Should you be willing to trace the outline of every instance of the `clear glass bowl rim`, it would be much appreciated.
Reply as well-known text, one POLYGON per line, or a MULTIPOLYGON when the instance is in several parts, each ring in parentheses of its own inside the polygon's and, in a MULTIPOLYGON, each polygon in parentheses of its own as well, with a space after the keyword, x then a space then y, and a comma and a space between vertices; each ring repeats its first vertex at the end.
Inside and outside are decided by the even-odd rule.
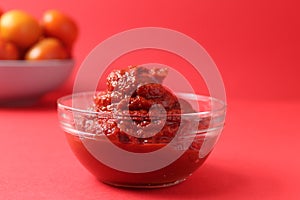
MULTIPOLYGON (((168 116, 177 116, 188 117, 206 115, 213 115, 217 113, 221 113, 225 115, 227 104, 226 106, 225 102, 219 99, 212 97, 203 95, 188 93, 175 93, 177 97, 185 97, 184 99, 195 101, 204 100, 206 101, 209 100, 216 103, 220 105, 219 108, 212 110, 205 111, 201 111, 190 113, 172 114, 168 114, 168 116)), ((57 103, 58 109, 63 109, 78 113, 93 115, 98 115, 98 116, 107 114, 107 112, 102 112, 85 109, 78 108, 71 106, 65 104, 66 101, 71 99, 73 98, 77 98, 83 96, 88 96, 92 97, 95 93, 101 92, 105 92, 103 91, 89 91, 87 92, 80 92, 71 94, 64 96, 63 96, 57 99, 57 103)))

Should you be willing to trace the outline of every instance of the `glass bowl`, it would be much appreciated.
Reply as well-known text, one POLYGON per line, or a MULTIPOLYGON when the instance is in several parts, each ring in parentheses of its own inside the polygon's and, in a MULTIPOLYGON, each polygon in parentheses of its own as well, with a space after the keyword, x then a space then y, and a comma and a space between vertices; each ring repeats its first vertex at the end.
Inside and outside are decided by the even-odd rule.
MULTIPOLYGON (((125 136, 121 133, 116 136, 112 136, 103 131, 103 124, 106 128, 111 127, 111 132, 115 131, 115 126, 109 126, 113 123, 120 125, 125 124, 129 120, 138 116, 130 116, 118 113, 113 115, 102 112, 96 112, 92 110, 94 92, 84 92, 66 96, 58 99, 58 115, 60 123, 69 144, 74 153, 81 163, 94 175, 101 181, 107 184, 124 187, 143 188, 153 188, 171 186, 186 180, 190 175, 202 165, 209 155, 216 143, 223 128, 225 119, 226 107, 223 101, 211 97, 185 93, 176 93, 177 97, 183 99, 191 104, 197 112, 164 115, 165 123, 169 123, 172 119, 180 117, 180 124, 175 136, 166 138, 152 139, 156 136, 145 138, 139 138, 132 136, 128 137, 129 133, 125 136)), ((162 120, 163 117, 158 114, 151 119, 154 123, 162 120)))

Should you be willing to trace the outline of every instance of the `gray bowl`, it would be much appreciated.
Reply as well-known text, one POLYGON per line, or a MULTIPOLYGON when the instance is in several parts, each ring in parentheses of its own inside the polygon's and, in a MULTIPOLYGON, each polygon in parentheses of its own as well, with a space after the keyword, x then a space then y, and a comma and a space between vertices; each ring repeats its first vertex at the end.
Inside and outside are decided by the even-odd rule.
POLYGON ((64 83, 71 73, 74 66, 74 60, 47 60, 35 61, 13 60, 0 60, 0 104, 19 104, 31 102, 36 100, 43 95, 57 88, 64 83))

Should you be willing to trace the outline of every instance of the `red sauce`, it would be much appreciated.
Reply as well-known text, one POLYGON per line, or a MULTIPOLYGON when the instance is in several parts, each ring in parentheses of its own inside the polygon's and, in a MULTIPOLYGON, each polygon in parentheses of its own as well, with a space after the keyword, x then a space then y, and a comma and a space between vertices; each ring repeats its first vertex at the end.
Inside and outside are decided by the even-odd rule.
MULTIPOLYGON (((107 90, 103 92, 95 94, 93 110, 101 113, 105 113, 106 118, 97 118, 97 122, 103 133, 116 145, 121 148, 131 152, 143 153, 158 150, 168 144, 179 132, 185 136, 189 134, 189 125, 194 122, 181 119, 181 114, 195 112, 189 103, 182 99, 177 98, 170 90, 162 85, 162 81, 167 76, 167 69, 150 69, 142 67, 130 67, 127 69, 113 71, 107 78, 107 90), (150 112, 155 115, 160 116, 162 110, 151 111, 150 108, 157 104, 163 106, 166 117, 166 120, 159 132, 154 135, 148 136, 150 130, 155 130, 156 124, 160 124, 161 119, 157 119, 155 124, 150 118, 150 112), (135 130, 140 130, 138 135, 127 134, 131 131, 139 132, 135 130), (118 119, 113 118, 113 113, 122 117, 118 119), (180 131, 183 127, 185 131, 180 131)), ((173 183, 185 179, 201 165, 205 160, 207 156, 203 158, 199 158, 199 151, 205 137, 201 134, 196 135, 192 144, 181 151, 185 151, 178 159, 169 165, 161 169, 155 171, 143 173, 130 173, 116 170, 102 163, 93 157, 88 151, 78 136, 67 133, 67 137, 72 149, 83 165, 93 173, 98 178, 104 182, 116 185, 139 187, 156 186, 173 183)), ((199 130, 203 130, 207 128, 210 120, 208 117, 201 120, 196 120, 199 130)), ((99 139, 97 141, 100 145, 107 141, 99 139)), ((84 124, 81 131, 85 131, 84 124)), ((173 152, 170 149, 170 156, 173 152)), ((178 149, 173 150, 178 151, 178 149)))
MULTIPOLYGON (((194 172, 197 168, 203 164, 208 155, 203 158, 199 158, 199 150, 197 149, 190 148, 178 159, 174 162, 167 166, 159 170, 154 171, 145 173, 131 173, 119 171, 107 166, 99 161, 90 154, 78 136, 67 133, 67 138, 70 145, 73 151, 81 163, 94 175, 101 181, 110 184, 122 186, 138 187, 157 186, 172 184, 185 179, 194 172)), ((146 144, 138 145, 128 144, 127 148, 135 151, 146 152, 154 150, 161 147, 165 144, 146 144)), ((201 147, 202 138, 200 142, 198 139, 198 143, 201 147)), ((99 141, 100 146, 104 141, 99 141)))

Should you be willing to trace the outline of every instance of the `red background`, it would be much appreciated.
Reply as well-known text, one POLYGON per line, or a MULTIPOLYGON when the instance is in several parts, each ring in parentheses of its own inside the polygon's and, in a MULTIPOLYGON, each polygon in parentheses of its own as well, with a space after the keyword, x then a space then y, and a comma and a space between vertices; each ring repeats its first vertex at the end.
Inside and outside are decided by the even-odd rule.
POLYGON ((231 97, 254 98, 258 99, 265 98, 289 98, 299 97, 299 71, 300 61, 299 56, 300 36, 299 3, 295 0, 287 0, 261 1, 257 0, 247 1, 230 0, 196 1, 198 0, 178 1, 157 0, 147 1, 130 0, 126 1, 115 0, 109 1, 94 1, 90 0, 68 1, 53 0, 49 1, 34 1, 2 0, 0 6, 5 10, 16 8, 23 9, 33 14, 37 17, 41 17, 44 11, 51 8, 59 9, 67 13, 77 21, 80 27, 80 36, 74 52, 78 65, 97 44, 115 34, 125 30, 138 27, 155 26, 173 29, 188 35, 198 41, 210 54, 218 66, 223 76, 229 98, 231 97))
POLYGON ((97 182, 77 161, 69 149, 57 122, 55 106, 56 98, 71 91, 71 86, 76 70, 63 87, 45 97, 38 106, 30 108, 0 108, 0 131, 2 139, 0 141, 0 199, 134 199, 146 198, 151 199, 167 198, 176 199, 298 199, 300 195, 298 188, 300 178, 299 141, 300 130, 298 126, 300 107, 300 86, 299 82, 300 68, 299 50, 300 44, 300 4, 297 0, 250 1, 226 0, 214 0, 208 1, 200 0, 172 1, 162 0, 142 1, 136 0, 120 1, 94 1, 90 0, 66 1, 54 0, 40 1, 26 0, 22 1, 12 0, 1 0, 0 7, 4 10, 16 8, 25 10, 40 18, 46 9, 56 8, 72 16, 77 22, 80 28, 80 35, 73 53, 79 68, 81 62, 96 45, 110 36, 128 29, 149 26, 165 27, 179 31, 195 39, 207 50, 219 68, 225 83, 228 101, 228 113, 226 126, 218 145, 205 165, 200 169, 186 182, 177 186, 161 190, 124 190, 110 187, 97 182))

